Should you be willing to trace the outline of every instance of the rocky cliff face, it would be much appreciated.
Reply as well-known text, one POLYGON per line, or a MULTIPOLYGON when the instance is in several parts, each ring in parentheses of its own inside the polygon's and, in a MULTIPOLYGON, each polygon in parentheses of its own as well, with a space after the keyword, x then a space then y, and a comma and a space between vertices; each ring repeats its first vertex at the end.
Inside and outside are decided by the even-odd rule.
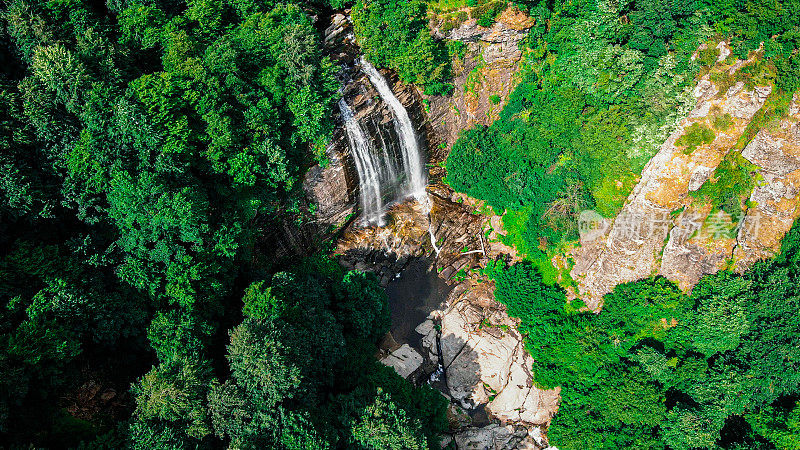
POLYGON ((446 308, 441 312, 441 336, 439 342, 450 395, 465 406, 484 405, 487 412, 504 423, 548 424, 557 407, 558 390, 543 390, 534 386, 531 370, 533 360, 525 350, 523 338, 516 330, 517 322, 509 318, 503 306, 494 301, 493 287, 473 279, 457 285, 448 299, 446 308))
MULTIPOLYGON (((352 36, 352 25, 344 14, 336 14, 331 19, 331 24, 325 31, 325 51, 340 68, 338 77, 342 84, 341 93, 375 149, 387 148, 388 154, 399 154, 400 140, 392 123, 392 114, 366 76, 358 69, 357 62, 360 52, 352 36)), ((326 151, 330 163, 324 167, 318 165, 308 170, 304 184, 304 189, 310 201, 317 206, 316 217, 319 222, 336 227, 344 226, 344 219, 357 211, 358 189, 358 177, 338 111, 330 111, 339 124, 326 151)), ((396 74, 389 71, 381 71, 398 99, 406 109, 412 121, 417 127, 416 131, 424 152, 431 139, 421 97, 415 87, 401 83, 396 74)))
MULTIPOLYGON (((774 89, 769 85, 746 87, 745 81, 737 81, 729 86, 717 86, 706 74, 693 90, 697 104, 643 170, 640 180, 619 215, 612 221, 601 221, 599 229, 583 237, 581 246, 571 254, 575 261, 571 274, 579 285, 579 294, 591 309, 599 307, 602 296, 618 284, 660 274, 678 283, 682 289, 689 290, 705 275, 730 267, 740 271, 748 269, 756 260, 774 255, 779 249, 780 240, 800 213, 797 200, 798 154, 797 102, 793 102, 789 114, 775 126, 761 130, 740 154, 756 166, 759 180, 753 191, 740 219, 719 210, 696 193, 707 182, 721 176, 716 170, 725 159, 735 157, 740 140, 774 89), (692 150, 678 144, 691 126, 701 126, 715 131, 714 140, 692 150), (718 126, 721 116, 730 123, 723 130, 718 126)), ((727 75, 726 80, 735 80, 737 71, 754 61, 737 61, 729 65, 720 62, 714 70, 727 75)))
MULTIPOLYGON (((455 62, 454 91, 451 96, 426 96, 430 106, 428 115, 432 132, 431 146, 436 148, 434 155, 437 160, 444 160, 448 150, 456 140, 460 132, 478 124, 489 125, 496 120, 508 97, 518 83, 516 76, 522 56, 519 44, 528 34, 533 22, 530 18, 512 6, 501 13, 496 22, 489 28, 479 26, 476 19, 468 19, 457 27, 445 32, 441 22, 433 21, 434 34, 439 37, 461 42, 466 46, 463 60, 455 62)), ((467 15, 468 7, 463 12, 467 15)))

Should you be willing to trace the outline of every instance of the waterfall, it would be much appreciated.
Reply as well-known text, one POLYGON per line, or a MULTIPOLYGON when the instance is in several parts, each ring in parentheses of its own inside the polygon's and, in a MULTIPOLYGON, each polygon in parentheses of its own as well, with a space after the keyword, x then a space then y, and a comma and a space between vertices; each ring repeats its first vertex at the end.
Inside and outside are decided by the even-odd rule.
POLYGON ((435 252, 435 256, 436 254, 437 258, 441 251, 441 248, 437 246, 436 239, 433 229, 432 225, 430 222, 430 216, 428 216, 429 224, 428 228, 428 232, 430 239, 431 244, 435 252))
POLYGON ((372 119, 361 122, 357 119, 344 98, 339 100, 338 105, 345 127, 346 136, 358 174, 362 220, 367 223, 380 226, 384 225, 383 213, 387 203, 410 196, 423 204, 427 204, 426 181, 423 158, 414 128, 407 111, 393 93, 385 79, 375 68, 362 58, 360 62, 361 68, 392 113, 394 130, 397 137, 397 142, 384 136, 388 130, 372 119))
POLYGON ((423 169, 423 160, 416 134, 412 123, 406 110, 394 94, 385 79, 378 70, 362 57, 360 61, 360 65, 384 102, 389 106, 393 113, 394 125, 400 138, 400 145, 402 150, 404 173, 408 181, 406 194, 411 196, 420 201, 426 197, 426 178, 423 169))
POLYGON ((376 166, 371 145, 360 125, 354 116, 344 99, 340 99, 338 105, 345 127, 348 143, 354 158, 359 179, 360 197, 362 210, 365 221, 382 226, 383 222, 382 199, 380 181, 380 175, 376 166))

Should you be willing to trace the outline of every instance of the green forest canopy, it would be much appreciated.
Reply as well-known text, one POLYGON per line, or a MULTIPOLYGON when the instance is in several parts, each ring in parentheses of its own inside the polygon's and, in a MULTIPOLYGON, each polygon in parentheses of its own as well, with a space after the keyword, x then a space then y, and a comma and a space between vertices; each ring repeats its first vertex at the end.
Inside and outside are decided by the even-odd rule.
MULTIPOLYGON (((152 1, 10 0, 4 4, 0 80, 0 296, 0 440, 18 445, 159 448, 435 448, 445 426, 445 400, 431 388, 416 389, 373 359, 375 341, 388 327, 387 297, 372 276, 346 271, 319 254, 291 264, 271 257, 276 224, 304 220, 306 213, 299 185, 307 166, 324 160, 338 84, 309 12, 350 6, 349 2, 152 1), (60 400, 90 376, 102 378, 125 390, 133 382, 131 410, 85 420, 69 415, 60 400)), ((626 284, 607 296, 600 315, 580 312, 581 301, 568 302, 543 262, 557 246, 575 239, 575 211, 588 206, 610 216, 620 209, 638 174, 671 129, 666 125, 690 105, 684 94, 700 70, 718 56, 711 49, 690 60, 699 44, 726 37, 739 58, 765 43, 758 67, 786 97, 800 87, 798 0, 698 1, 639 0, 617 3, 583 0, 576 2, 519 2, 536 22, 524 46, 521 81, 494 125, 465 131, 447 161, 448 183, 506 213, 509 239, 536 264, 493 265, 485 272, 497 283, 497 297, 519 318, 535 363, 535 381, 542 386, 562 386, 563 402, 548 435, 559 448, 799 448, 797 281, 797 228, 787 236, 781 256, 741 276, 725 272, 705 278, 689 296, 661 278, 626 284)), ((353 5, 354 32, 367 58, 434 95, 452 90, 448 48, 427 30, 428 4, 418 1, 360 0, 353 5)), ((482 25, 490 25, 499 10, 494 3, 466 2, 480 9, 482 25)), ((702 194, 721 202, 724 190, 707 187, 702 194)))
POLYGON ((321 161, 333 127, 331 112, 339 86, 332 61, 323 56, 319 30, 314 27, 307 8, 327 8, 331 5, 261 1, 150 1, 12 0, 3 5, 2 75, 0 79, 0 178, 0 296, 0 441, 25 446, 75 446, 79 444, 108 448, 186 448, 231 446, 237 448, 434 448, 443 429, 445 400, 429 387, 416 389, 374 359, 376 341, 388 328, 387 297, 372 275, 344 271, 321 255, 290 264, 273 256, 278 225, 305 221, 306 211, 299 180, 310 165, 321 161), (132 382, 132 408, 95 414, 87 420, 67 413, 60 399, 89 379, 98 379, 125 391, 132 382))

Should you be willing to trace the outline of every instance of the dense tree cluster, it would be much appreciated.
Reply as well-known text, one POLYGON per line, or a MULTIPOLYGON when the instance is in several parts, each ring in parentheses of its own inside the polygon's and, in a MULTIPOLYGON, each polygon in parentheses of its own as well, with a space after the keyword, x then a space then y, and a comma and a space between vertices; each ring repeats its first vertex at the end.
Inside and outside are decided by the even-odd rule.
POLYGON ((418 448, 433 445, 444 424, 443 399, 432 391, 415 389, 373 359, 376 339, 388 328, 387 299, 375 279, 318 258, 292 265, 258 253, 275 239, 276 223, 302 219, 304 207, 299 182, 307 167, 324 159, 338 84, 309 14, 310 3, 238 0, 154 1, 10 0, 2 6, 0 97, 0 399, 0 441, 27 446, 63 446, 96 439, 108 447, 183 448, 229 445, 239 448, 418 448), (79 420, 68 413, 59 399, 89 379, 105 381, 124 391, 134 381, 131 406, 119 416, 79 420))
POLYGON ((394 0, 358 0, 352 9, 352 16, 356 37, 366 58, 378 66, 394 69, 403 81, 424 86, 426 94, 446 94, 452 91, 450 59, 445 43, 433 39, 428 28, 426 12, 427 4, 419 0, 398 1, 394 0))
POLYGON ((444 417, 445 400, 429 387, 414 389, 389 368, 383 366, 373 358, 375 340, 388 330, 388 309, 386 296, 373 275, 342 271, 335 262, 316 257, 290 272, 278 272, 269 279, 252 283, 244 293, 244 320, 231 330, 226 358, 229 375, 224 381, 213 374, 211 362, 196 354, 181 354, 168 359, 142 378, 135 387, 137 405, 131 430, 133 442, 141 449, 153 444, 158 448, 191 446, 199 440, 207 443, 213 433, 234 448, 279 448, 316 449, 360 446, 364 448, 427 448, 438 443, 438 435, 447 427, 444 417))
POLYGON ((560 448, 666 448, 791 449, 800 446, 800 405, 800 317, 797 313, 800 303, 800 225, 796 225, 784 241, 781 255, 775 261, 758 263, 751 271, 741 276, 725 271, 704 277, 688 296, 662 277, 621 285, 605 297, 602 311, 597 314, 583 310, 580 299, 569 303, 562 288, 544 284, 538 270, 527 262, 508 267, 501 263, 491 265, 486 272, 496 281, 497 299, 507 305, 510 314, 521 319, 520 330, 528 334, 527 349, 534 358, 534 380, 543 387, 561 386, 562 402, 548 433, 551 443, 560 448))

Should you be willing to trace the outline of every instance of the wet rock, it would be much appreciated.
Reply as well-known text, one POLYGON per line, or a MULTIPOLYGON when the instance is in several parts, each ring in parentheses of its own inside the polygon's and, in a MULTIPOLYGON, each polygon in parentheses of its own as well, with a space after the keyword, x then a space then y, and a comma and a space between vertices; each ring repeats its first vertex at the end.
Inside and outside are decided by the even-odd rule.
POLYGON ((445 436, 441 438, 440 446, 443 450, 444 449, 448 447, 453 441, 453 440, 452 436, 445 436))
POLYGON ((472 421, 469 415, 466 410, 455 404, 451 403, 448 407, 446 414, 448 421, 450 425, 451 429, 457 429, 465 427, 471 425, 472 421))
POLYGON ((117 394, 115 390, 113 389, 108 389, 100 395, 100 399, 104 402, 108 402, 115 398, 117 394))
POLYGON ((439 363, 438 348, 438 333, 436 330, 432 330, 424 336, 421 342, 421 345, 424 350, 427 350, 427 357, 433 367, 437 367, 439 363))

